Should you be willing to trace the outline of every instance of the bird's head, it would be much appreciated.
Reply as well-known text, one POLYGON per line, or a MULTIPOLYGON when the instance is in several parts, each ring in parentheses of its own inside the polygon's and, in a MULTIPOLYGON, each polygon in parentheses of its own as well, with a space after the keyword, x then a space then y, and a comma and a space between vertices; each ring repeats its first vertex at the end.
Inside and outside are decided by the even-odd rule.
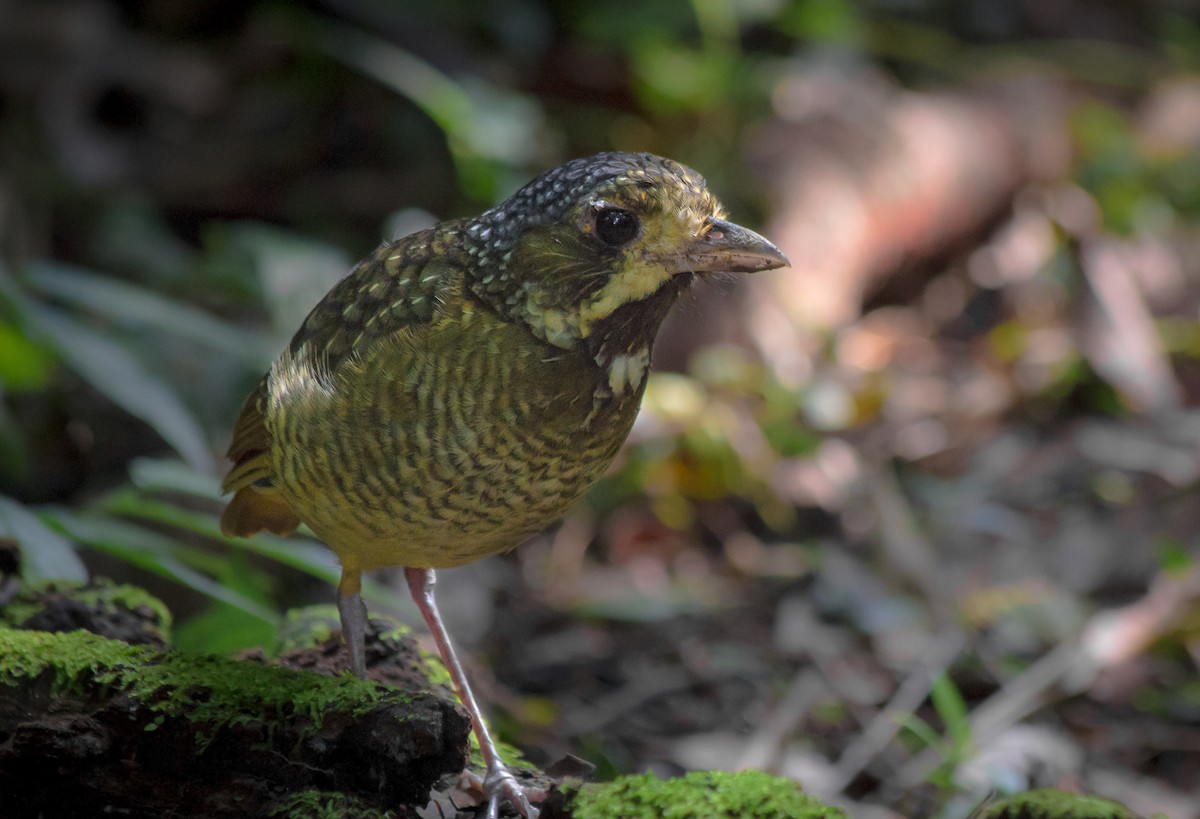
POLYGON ((602 365, 620 355, 646 355, 666 311, 697 274, 712 272, 754 272, 788 265, 780 249, 754 232, 725 220, 725 211, 698 173, 673 161, 645 153, 604 153, 570 162, 541 175, 498 206, 471 221, 466 228, 468 251, 474 258, 471 291, 509 317, 526 323, 535 335, 556 346, 569 349, 584 343, 602 365))

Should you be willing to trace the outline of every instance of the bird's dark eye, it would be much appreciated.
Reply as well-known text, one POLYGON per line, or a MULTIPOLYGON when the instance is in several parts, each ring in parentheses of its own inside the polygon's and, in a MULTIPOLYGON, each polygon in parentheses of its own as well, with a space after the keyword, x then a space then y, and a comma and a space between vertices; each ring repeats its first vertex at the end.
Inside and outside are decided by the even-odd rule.
POLYGON ((613 247, 617 247, 627 244, 637 236, 640 229, 640 221, 634 213, 628 210, 610 207, 599 211, 596 216, 595 224, 597 237, 605 244, 613 247))

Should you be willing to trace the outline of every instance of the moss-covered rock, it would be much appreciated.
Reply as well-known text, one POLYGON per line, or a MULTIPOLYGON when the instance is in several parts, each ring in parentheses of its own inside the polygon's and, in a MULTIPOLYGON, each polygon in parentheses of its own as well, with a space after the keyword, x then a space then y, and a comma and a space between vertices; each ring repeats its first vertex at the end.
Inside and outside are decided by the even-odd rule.
POLYGON ((336 606, 332 604, 318 604, 287 610, 279 628, 276 654, 298 649, 309 648, 326 642, 340 634, 340 617, 336 606))
MULTIPOLYGON (((368 623, 365 637, 368 677, 376 681, 406 690, 428 690, 437 685, 449 697, 457 700, 450 676, 440 658, 418 647, 412 631, 407 625, 385 617, 372 616, 368 623)), ((277 661, 287 666, 335 674, 347 668, 348 659, 341 643, 339 615, 335 605, 313 605, 287 611, 281 626, 277 661)), ((505 763, 514 769, 524 769, 529 773, 537 772, 517 748, 497 740, 497 749, 505 763)), ((486 768, 473 733, 470 738, 470 767, 482 776, 486 768)))
POLYGON ((1117 802, 1094 796, 1075 794, 1053 789, 1040 789, 1011 796, 986 806, 979 815, 981 819, 1138 819, 1137 815, 1117 802))
POLYGON ((404 804, 423 804, 439 775, 461 771, 466 762, 469 721, 450 699, 428 692, 399 691, 343 674, 333 677, 255 663, 134 646, 79 631, 61 634, 0 628, 0 737, 0 787, 7 816, 63 815, 69 805, 110 806, 126 816, 198 815, 217 816, 261 815, 284 794, 309 789, 340 792, 381 810, 404 804))
POLYGON ((846 813, 805 793, 794 780, 776 777, 760 771, 745 771, 737 773, 707 771, 690 773, 677 779, 661 780, 650 774, 621 777, 609 783, 582 786, 571 794, 562 813, 578 819, 727 819, 846 819, 846 813))
MULTIPOLYGON (((420 649, 411 629, 406 625, 388 618, 372 616, 368 622, 365 635, 366 662, 369 677, 377 681, 404 688, 428 688, 432 685, 441 686, 449 696, 455 696, 448 671, 437 656, 420 649)), ((335 606, 326 604, 288 610, 280 627, 277 660, 290 667, 304 667, 336 674, 348 667, 348 659, 341 640, 340 618, 335 606)))
POLYGON ((104 578, 96 578, 86 583, 51 581, 21 588, 15 597, 0 609, 0 624, 14 628, 53 632, 66 632, 80 629, 102 636, 132 644, 165 646, 169 643, 172 620, 171 614, 163 603, 139 587, 116 584, 104 578))

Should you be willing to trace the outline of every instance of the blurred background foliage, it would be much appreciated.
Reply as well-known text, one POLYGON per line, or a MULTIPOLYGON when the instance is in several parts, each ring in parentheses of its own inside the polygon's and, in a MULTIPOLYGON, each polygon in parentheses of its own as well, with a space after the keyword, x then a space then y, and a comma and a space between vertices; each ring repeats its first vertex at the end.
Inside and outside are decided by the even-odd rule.
MULTIPOLYGON (((752 658, 733 636, 705 636, 731 653, 710 662, 776 668, 753 686, 762 709, 789 704, 779 686, 815 647, 794 629, 839 624, 889 677, 918 662, 896 635, 939 637, 950 622, 997 640, 946 659, 920 722, 909 721, 909 747, 935 747, 943 731, 950 764, 928 775, 948 816, 969 757, 970 729, 956 704, 1000 689, 1041 650, 1081 636, 1089 615, 1194 571, 1198 426, 1192 408, 1200 382, 1200 23, 1196 2, 735 0, 469 3, 81 0, 0 1, 0 536, 20 550, 23 579, 132 577, 166 598, 177 613, 179 646, 222 652, 270 642, 286 607, 329 595, 334 561, 311 539, 226 539, 218 533, 220 458, 240 403, 314 302, 376 242, 495 204, 537 173, 570 157, 611 149, 656 151, 699 169, 739 220, 760 226, 792 256, 793 271, 702 289, 665 332, 642 415, 621 461, 565 524, 483 578, 520 636, 485 638, 486 615, 474 637, 533 676, 501 671, 515 731, 548 749, 587 748, 606 770, 716 763, 658 746, 601 744, 602 720, 565 716, 530 647, 561 611, 646 626, 753 601, 770 636, 752 658), (792 590, 811 592, 817 614, 795 608, 792 590)), ((1144 645, 1164 640, 1173 675, 1195 670, 1195 609, 1180 603, 1144 645)), ((826 696, 805 731, 845 742, 848 713, 826 696)), ((1150 673, 1129 691, 1163 715, 1185 706, 1150 673)), ((405 597, 379 581, 367 590, 373 605, 401 611, 405 597)), ((841 787, 867 794, 883 777, 863 764, 841 787)))

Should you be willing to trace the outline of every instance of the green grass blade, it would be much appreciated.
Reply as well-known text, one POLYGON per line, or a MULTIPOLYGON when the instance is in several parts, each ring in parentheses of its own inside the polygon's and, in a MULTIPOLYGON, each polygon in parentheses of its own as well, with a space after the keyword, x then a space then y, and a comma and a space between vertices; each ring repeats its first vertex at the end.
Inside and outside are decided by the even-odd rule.
POLYGON ((930 694, 931 701, 945 725, 946 734, 951 741, 955 753, 961 753, 970 745, 972 733, 966 704, 957 688, 947 675, 943 673, 934 678, 931 685, 930 694))

